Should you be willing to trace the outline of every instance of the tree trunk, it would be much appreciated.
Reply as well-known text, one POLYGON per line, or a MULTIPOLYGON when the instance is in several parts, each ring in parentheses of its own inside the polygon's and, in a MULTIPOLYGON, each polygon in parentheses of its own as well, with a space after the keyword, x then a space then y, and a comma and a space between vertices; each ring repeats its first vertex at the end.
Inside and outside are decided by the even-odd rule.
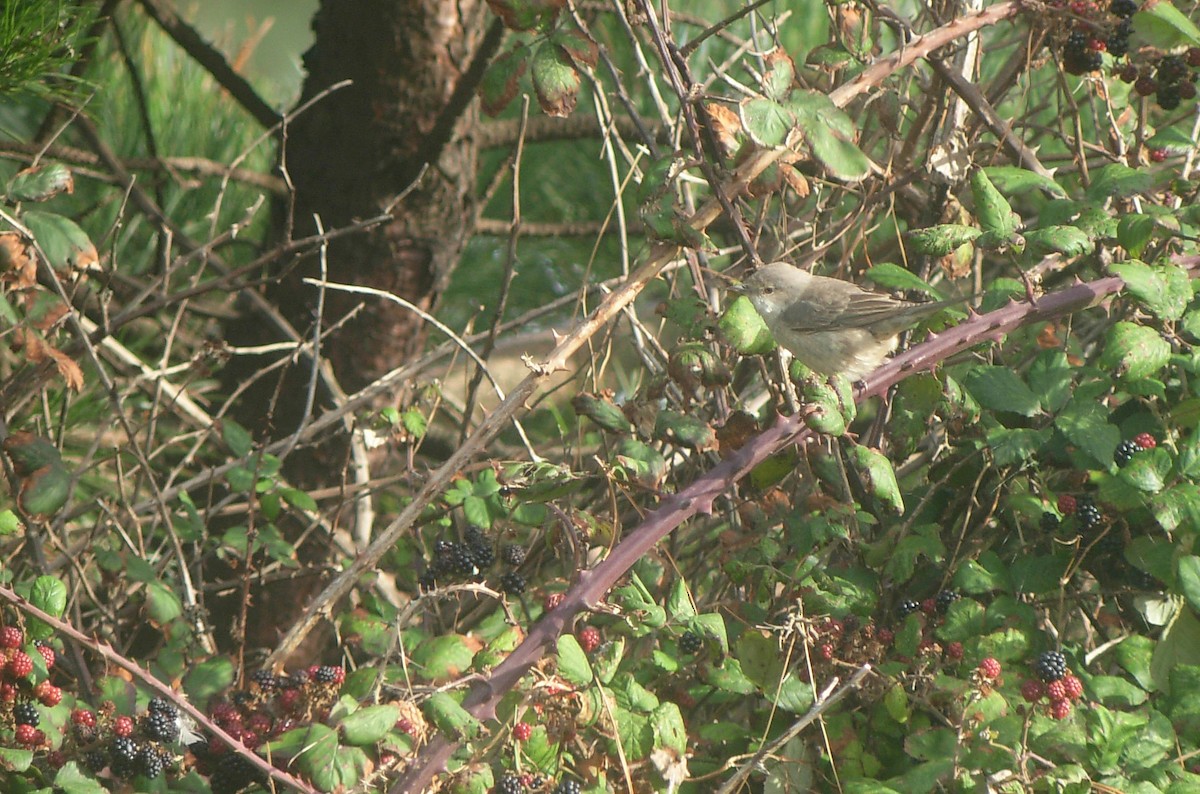
MULTIPOLYGON (((354 83, 325 97, 288 127, 285 164, 296 188, 296 234, 310 233, 314 213, 327 230, 380 214, 419 176, 419 183, 395 209, 393 222, 332 245, 329 257, 329 278, 384 289, 425 307, 441 290, 471 231, 477 150, 470 132, 477 120, 475 102, 447 109, 483 40, 490 12, 481 0, 323 0, 314 21, 315 43, 303 58, 308 74, 301 102, 345 79, 354 83), (441 155, 421 173, 429 153, 441 155)), ((354 390, 401 363, 417 342, 418 318, 393 303, 369 299, 351 325, 331 339, 325 349, 344 388, 354 390)), ((271 296, 298 328, 310 327, 316 291, 299 280, 316 272, 315 262, 286 277, 271 296)), ((328 294, 325 323, 335 319, 364 300, 359 295, 328 294)))

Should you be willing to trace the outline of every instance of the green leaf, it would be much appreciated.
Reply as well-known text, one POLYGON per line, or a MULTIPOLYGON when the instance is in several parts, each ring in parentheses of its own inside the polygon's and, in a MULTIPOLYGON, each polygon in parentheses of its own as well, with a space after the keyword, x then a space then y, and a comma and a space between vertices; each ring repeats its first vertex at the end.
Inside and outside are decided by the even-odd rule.
POLYGON ((546 115, 554 117, 565 117, 570 115, 576 105, 581 84, 581 78, 569 54, 560 46, 544 41, 535 51, 531 65, 531 76, 539 104, 546 115))
POLYGON ((1067 192, 1051 178, 1016 166, 992 166, 983 169, 997 190, 1006 195, 1018 195, 1034 190, 1039 190, 1049 195, 1061 198, 1066 198, 1067 192))
POLYGON ((554 21, 563 4, 554 0, 489 0, 488 5, 508 29, 515 31, 526 31, 541 26, 548 26, 554 21))
POLYGON ((659 704, 651 714, 651 722, 655 738, 654 746, 674 749, 678 754, 683 755, 688 750, 688 734, 682 714, 678 706, 674 703, 667 701, 659 704))
POLYGON ((571 634, 564 634, 559 636, 557 643, 558 672, 565 680, 574 685, 580 687, 590 684, 593 678, 593 673, 587 657, 575 636, 571 634))
POLYGON ((965 379, 965 386, 971 394, 980 404, 995 411, 1010 412, 1025 416, 1035 416, 1041 409, 1038 398, 1011 368, 1000 366, 988 366, 980 365, 971 368, 965 379))
POLYGON ((1136 296, 1151 312, 1161 319, 1172 321, 1182 318, 1192 298, 1191 282, 1186 271, 1174 266, 1153 267, 1135 260, 1111 265, 1110 269, 1124 281, 1129 292, 1136 296))
POLYGON ((949 255, 959 247, 976 239, 982 234, 982 230, 975 227, 957 224, 943 224, 923 229, 913 230, 905 235, 910 245, 919 253, 940 257, 949 255))
POLYGON ((796 117, 787 107, 775 100, 763 98, 754 98, 742 102, 739 107, 739 114, 742 126, 755 144, 760 147, 769 149, 783 145, 789 133, 796 123, 796 117))
POLYGON ((1155 3, 1146 3, 1132 18, 1134 32, 1141 41, 1163 50, 1169 50, 1184 44, 1200 45, 1200 29, 1168 0, 1161 0, 1155 3))
POLYGON ((671 620, 679 620, 694 617, 696 613, 694 605, 683 579, 677 578, 673 583, 668 594, 666 602, 667 614, 671 620))
POLYGON ((864 482, 875 498, 897 515, 905 511, 903 500, 890 460, 880 452, 861 445, 856 445, 850 448, 850 457, 864 482))
POLYGON ((18 516, 11 510, 4 509, 0 511, 0 537, 4 537, 15 534, 21 530, 23 526, 18 516))
POLYGON ((972 193, 975 204, 975 214, 983 231, 993 234, 1002 239, 1007 239, 1014 235, 1020 225, 1021 219, 1012 209, 1010 204, 996 188, 984 170, 977 167, 970 176, 972 193))
POLYGON ((485 71, 480 83, 479 93, 483 112, 491 117, 501 112, 517 94, 520 80, 528 65, 529 50, 523 45, 519 45, 495 58, 485 71))
POLYGON ((1167 477, 1172 467, 1172 462, 1169 454, 1161 448, 1146 450, 1135 456, 1134 460, 1119 471, 1118 476, 1125 483, 1140 491, 1148 493, 1159 493, 1165 486, 1167 477))
POLYGON ((26 771, 30 768, 34 756, 33 751, 13 748, 0 747, 0 768, 7 769, 18 773, 26 771))
POLYGON ((608 397, 598 397, 586 392, 581 392, 572 399, 572 406, 577 415, 584 416, 590 419, 605 430, 620 434, 628 434, 634 431, 633 425, 620 409, 608 397))
POLYGON ((37 470, 22 480, 17 500, 20 507, 26 514, 38 521, 44 521, 63 507, 70 495, 72 479, 70 473, 61 465, 50 465, 37 470))
POLYGON ((656 487, 666 471, 666 461, 661 452, 634 438, 623 438, 617 443, 613 459, 615 476, 649 487, 656 487))
POLYGON ((986 551, 981 553, 977 559, 965 561, 955 573, 954 582, 959 589, 968 594, 976 594, 997 591, 1009 591, 1011 586, 1007 571, 1003 563, 993 551, 986 551))
POLYGON ((51 266, 59 270, 88 270, 98 266, 98 252, 85 231, 73 221, 63 216, 53 213, 29 210, 25 213, 22 220, 28 228, 45 254, 51 266))
POLYGON ((839 134, 834 127, 818 124, 804 127, 806 139, 815 158, 821 162, 833 177, 848 182, 856 182, 866 178, 871 172, 871 161, 850 137, 839 134))
POLYGON ((847 428, 847 422, 841 411, 841 402, 837 393, 827 380, 814 378, 804 378, 800 383, 800 394, 805 407, 804 419, 807 426, 819 433, 834 437, 843 435, 847 428))
POLYGON ((221 421, 222 437, 234 456, 241 458, 247 456, 253 448, 253 440, 248 431, 235 421, 226 418, 221 421))
POLYGON ((1181 592, 1193 610, 1200 612, 1200 557, 1193 555, 1179 557, 1176 563, 1176 580, 1181 592))
POLYGON ((304 491, 293 488, 279 488, 279 494, 287 503, 300 510, 305 511, 316 511, 318 506, 316 500, 304 491))
POLYGON ((1173 697, 1179 697, 1182 693, 1173 690, 1169 676, 1173 669, 1183 666, 1200 666, 1200 622, 1192 610, 1184 608, 1178 610, 1164 632, 1154 651, 1151 662, 1151 675, 1158 688, 1169 693, 1173 697))
POLYGON ((1135 634, 1126 637, 1116 648, 1116 658, 1119 665, 1134 678, 1141 687, 1148 691, 1152 691, 1156 688, 1150 672, 1151 661, 1156 643, 1150 638, 1135 634))
POLYGON ((1106 468, 1112 460, 1117 445, 1120 441, 1120 430, 1108 422, 1108 411, 1104 406, 1091 399, 1074 399, 1055 418, 1055 426, 1073 444, 1093 458, 1099 468, 1106 468))
POLYGON ((424 679, 433 682, 444 682, 456 679, 469 670, 474 656, 471 644, 460 634, 441 634, 419 643, 412 651, 412 660, 424 679))
POLYGON ((451 736, 461 739, 469 739, 479 734, 482 725, 470 713, 465 710, 451 694, 443 692, 439 692, 432 695, 424 704, 424 712, 437 727, 451 736))
POLYGON ((718 321, 718 327, 721 337, 741 355, 759 355, 767 353, 774 349, 776 344, 765 322, 745 296, 738 296, 729 305, 718 321))
MULTIPOLYGON (((55 577, 47 575, 41 575, 33 582, 28 597, 30 603, 52 617, 59 618, 64 614, 67 601, 67 593, 65 585, 55 577)), ((52 627, 38 619, 30 619, 27 626, 27 633, 31 639, 47 639, 55 633, 52 627)))
POLYGON ((180 617, 183 613, 183 607, 179 598, 172 589, 159 581, 153 581, 148 584, 146 592, 146 607, 148 617, 156 624, 163 625, 180 617))
POLYGON ((70 761, 56 772, 54 778, 54 789, 63 794, 107 794, 107 790, 91 775, 82 771, 75 761, 70 761))
POLYGON ((891 290, 904 291, 918 290, 937 296, 937 291, 924 280, 909 270, 893 263, 881 263, 870 268, 866 271, 865 276, 880 287, 891 290))
POLYGON ((72 174, 67 167, 59 163, 52 163, 33 167, 18 172, 9 182, 6 191, 9 201, 44 201, 62 193, 72 193, 74 188, 72 174))
POLYGON ((194 665, 184 677, 184 689, 191 701, 199 707, 203 708, 210 697, 223 693, 232 686, 235 676, 235 669, 231 659, 220 655, 194 665))
POLYGON ((342 722, 340 728, 347 744, 358 746, 369 746, 379 742, 395 725, 401 714, 397 706, 389 704, 382 704, 363 708, 347 716, 342 722))
POLYGON ((716 434, 712 427, 701 418, 664 409, 657 415, 654 433, 655 438, 669 443, 699 452, 709 451, 716 448, 716 434))
POLYGON ((17 474, 23 477, 47 466, 60 466, 62 462, 61 454, 55 445, 48 439, 26 431, 20 431, 11 434, 4 442, 3 447, 10 458, 17 474))
MULTIPOLYGON (((1156 225, 1154 219, 1148 215, 1137 213, 1131 213, 1123 216, 1118 222, 1117 235, 1118 242, 1134 257, 1140 257, 1143 253, 1147 244, 1152 237, 1156 225)), ((1142 263, 1130 262, 1114 264, 1110 266, 1117 274, 1121 276, 1121 269, 1129 265, 1142 263)), ((1130 279, 1125 279, 1128 286, 1130 279)))
POLYGON ((1094 247, 1094 242, 1086 232, 1073 226, 1052 226, 1028 231, 1024 233, 1027 250, 1033 254, 1042 255, 1057 253, 1066 256, 1078 256, 1091 252, 1094 247))
POLYGON ((778 687, 781 679, 786 672, 776 639, 759 631, 746 631, 735 643, 735 655, 740 664, 742 672, 761 690, 772 694, 778 687))
POLYGON ((1106 344, 1098 362, 1100 367, 1114 371, 1123 378, 1133 381, 1149 378, 1168 364, 1171 352, 1170 343, 1163 339, 1156 329, 1121 320, 1109 330, 1106 344))
POLYGON ((1153 178, 1149 173, 1120 164, 1113 163, 1093 173, 1093 181, 1086 193, 1087 197, 1094 201, 1101 201, 1109 197, 1125 197, 1145 192, 1153 187, 1153 178))

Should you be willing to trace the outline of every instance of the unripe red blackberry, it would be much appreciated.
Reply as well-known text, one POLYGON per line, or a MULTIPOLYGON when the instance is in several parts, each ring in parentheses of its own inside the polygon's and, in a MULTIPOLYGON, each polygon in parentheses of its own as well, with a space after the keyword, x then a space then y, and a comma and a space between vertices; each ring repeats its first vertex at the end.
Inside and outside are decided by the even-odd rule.
POLYGON ((62 701, 62 693, 60 688, 52 684, 48 681, 42 681, 34 687, 33 693, 36 699, 44 706, 51 708, 57 705, 62 701))
POLYGON ((1077 504, 1075 497, 1069 494, 1061 494, 1057 500, 1057 507, 1060 514, 1065 517, 1073 514, 1076 510, 1077 504))
POLYGON ((945 648, 945 653, 948 658, 956 661, 962 658, 964 649, 961 642, 953 641, 947 644, 945 648))
POLYGON ((1156 163, 1164 162, 1167 158, 1169 153, 1167 149, 1162 147, 1148 149, 1148 157, 1151 162, 1156 163))
POLYGON ((533 727, 530 723, 522 721, 515 724, 512 733, 515 740, 523 742, 528 740, 532 735, 533 727))
POLYGON ((982 678, 989 680, 995 679, 1001 674, 1002 670, 1000 662, 992 657, 987 657, 980 662, 977 669, 982 678))
POLYGON ((1042 681, 1035 679, 1027 679, 1022 683, 1021 690, 1021 694, 1024 700, 1031 703, 1035 703, 1044 697, 1046 693, 1046 686, 1042 681))
POLYGON ((1071 709, 1071 704, 1069 700, 1065 699, 1051 700, 1049 712, 1052 719, 1061 720, 1069 716, 1071 709))
POLYGON ((32 725, 26 724, 18 724, 15 728, 14 735, 18 744, 27 747, 40 745, 44 738, 44 733, 32 725))
POLYGON ((48 645, 39 642, 34 646, 43 659, 48 670, 54 667, 56 659, 56 654, 53 648, 48 645))
POLYGON ((131 737, 134 732, 134 723, 132 718, 126 715, 119 715, 114 719, 112 727, 114 734, 119 737, 131 737))
POLYGON ((0 628, 0 648, 11 649, 16 649, 21 647, 24 641, 24 636, 22 631, 19 627, 13 626, 4 626, 0 628))
POLYGON ((31 658, 23 651, 17 650, 9 660, 5 668, 5 670, 10 677, 17 679, 25 678, 33 672, 33 663, 31 658))
POLYGON ((71 716, 71 720, 73 724, 88 727, 94 727, 97 723, 94 713, 87 709, 77 708, 72 711, 71 716))
POLYGON ((578 631, 577 638, 583 650, 587 653, 593 652, 601 644, 601 635, 599 629, 593 626, 584 626, 578 631))
POLYGON ((1061 681, 1063 688, 1066 697, 1072 701, 1078 700, 1083 695, 1083 685, 1080 679, 1073 674, 1067 673, 1061 681))
POLYGON ((1049 682, 1046 686, 1047 697, 1052 701, 1065 699, 1067 696, 1065 686, 1062 680, 1049 682))

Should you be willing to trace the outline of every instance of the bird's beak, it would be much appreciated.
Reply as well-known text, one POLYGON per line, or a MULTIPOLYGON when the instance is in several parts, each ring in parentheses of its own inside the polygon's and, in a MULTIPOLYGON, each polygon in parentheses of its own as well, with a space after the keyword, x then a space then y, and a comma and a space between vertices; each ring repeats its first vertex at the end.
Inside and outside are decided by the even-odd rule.
POLYGON ((746 294, 746 289, 745 284, 741 282, 736 282, 727 287, 728 291, 733 292, 739 294, 746 294))

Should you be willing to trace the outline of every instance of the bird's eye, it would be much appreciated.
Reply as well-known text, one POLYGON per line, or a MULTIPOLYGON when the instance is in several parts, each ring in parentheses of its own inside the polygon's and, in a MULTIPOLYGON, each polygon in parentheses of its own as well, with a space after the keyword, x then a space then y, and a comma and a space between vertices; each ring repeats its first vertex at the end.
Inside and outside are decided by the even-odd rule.
POLYGON ((775 290, 775 287, 765 286, 760 290, 761 294, 766 295, 772 294, 775 290))

